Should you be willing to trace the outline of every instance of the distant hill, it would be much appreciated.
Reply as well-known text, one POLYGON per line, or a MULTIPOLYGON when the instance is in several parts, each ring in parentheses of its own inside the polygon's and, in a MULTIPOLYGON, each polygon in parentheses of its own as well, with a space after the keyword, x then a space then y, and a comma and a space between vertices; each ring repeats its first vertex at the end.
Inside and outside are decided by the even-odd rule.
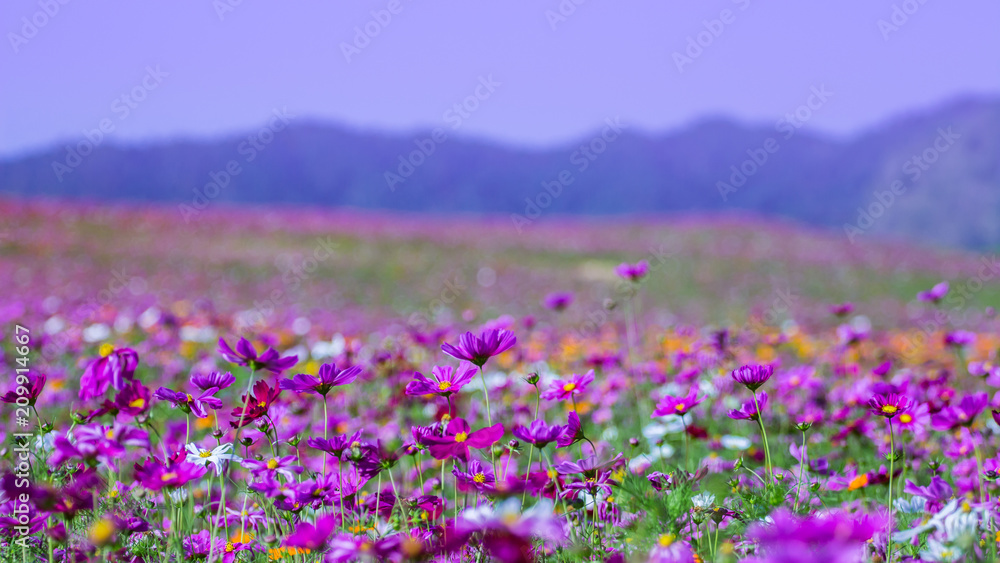
MULTIPOLYGON (((29 196, 168 202, 197 208, 207 201, 199 192, 233 161, 239 170, 220 191, 208 185, 207 198, 224 202, 296 204, 416 211, 516 214, 511 220, 526 229, 537 215, 584 214, 749 212, 782 216, 805 223, 849 232, 856 241, 875 236, 891 236, 940 245, 984 248, 1000 244, 1000 99, 963 99, 930 111, 897 118, 854 138, 839 141, 783 125, 750 126, 723 119, 704 120, 675 131, 654 135, 636 132, 625 123, 620 133, 611 124, 574 144, 545 150, 515 148, 457 136, 447 122, 438 130, 408 135, 361 132, 326 123, 272 120, 280 130, 251 143, 247 134, 213 141, 164 142, 139 146, 119 146, 106 141, 78 160, 64 147, 0 162, 0 192, 29 196), (741 184, 741 167, 747 176, 741 184)), ((88 147, 82 137, 76 141, 84 153, 88 147)))

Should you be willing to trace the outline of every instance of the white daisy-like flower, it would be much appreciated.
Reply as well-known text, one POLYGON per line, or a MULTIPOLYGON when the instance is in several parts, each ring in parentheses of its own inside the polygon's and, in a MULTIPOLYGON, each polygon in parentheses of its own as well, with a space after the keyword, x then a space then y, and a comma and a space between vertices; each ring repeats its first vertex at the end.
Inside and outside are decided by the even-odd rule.
POLYGON ((233 454, 228 453, 232 448, 232 443, 227 443, 216 447, 212 450, 203 449, 195 444, 187 444, 186 449, 187 454, 186 459, 187 462, 208 466, 210 463, 214 468, 217 475, 221 475, 225 461, 234 461, 238 462, 243 459, 233 454))
POLYGON ((899 498, 895 499, 893 503, 894 507, 897 512, 908 514, 918 514, 923 513, 926 509, 927 500, 923 497, 914 496, 909 499, 899 498))
POLYGON ((921 558, 927 561, 946 563, 954 562, 960 559, 963 555, 962 551, 956 547, 946 545, 931 538, 927 538, 927 549, 920 553, 921 558))
POLYGON ((715 501, 715 496, 710 493, 705 492, 694 496, 691 499, 694 507, 697 509, 704 510, 710 508, 715 501))

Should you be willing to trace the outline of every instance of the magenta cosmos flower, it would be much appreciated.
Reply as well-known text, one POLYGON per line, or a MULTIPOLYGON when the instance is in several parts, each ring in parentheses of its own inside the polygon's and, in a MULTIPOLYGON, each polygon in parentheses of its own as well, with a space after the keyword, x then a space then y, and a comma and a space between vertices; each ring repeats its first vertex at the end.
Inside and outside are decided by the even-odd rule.
POLYGON ((773 365, 747 364, 735 370, 730 374, 732 378, 752 391, 756 391, 761 386, 773 375, 774 369, 773 365))
POLYGON ((549 426, 544 420, 535 420, 528 426, 516 426, 512 432, 515 437, 519 439, 532 444, 540 450, 550 443, 555 442, 565 433, 565 427, 561 426, 549 426))
POLYGON ((543 305, 547 308, 556 311, 562 311, 572 304, 574 297, 572 293, 566 292, 555 292, 547 295, 543 301, 543 305))
POLYGON ((918 300, 937 304, 946 296, 949 290, 949 283, 945 281, 935 285, 931 290, 919 292, 917 296, 918 300))
POLYGON ((295 365, 298 360, 297 356, 292 356, 281 358, 276 350, 269 347, 264 353, 259 356, 251 343, 241 336, 235 351, 220 337, 219 342, 219 352, 229 362, 248 367, 253 371, 264 370, 277 374, 295 365))
POLYGON ((484 331, 478 337, 471 332, 467 332, 460 336, 459 343, 457 347, 447 343, 442 344, 442 351, 457 359, 467 361, 479 367, 483 366, 491 357, 496 356, 510 349, 516 342, 516 338, 512 332, 504 329, 493 329, 484 331))
POLYGON ((564 400, 574 396, 579 395, 585 392, 588 386, 594 379, 594 371, 590 370, 586 374, 582 375, 574 374, 567 380, 557 379, 552 382, 547 390, 542 393, 541 398, 548 400, 564 400))
POLYGON ((318 371, 318 377, 307 374, 298 374, 292 379, 282 380, 279 384, 280 388, 300 393, 304 392, 318 394, 325 397, 333 387, 345 385, 352 383, 362 371, 359 366, 353 366, 338 370, 335 364, 323 364, 318 371))
POLYGON ((208 418, 208 412, 206 407, 215 410, 221 409, 223 405, 222 401, 214 396, 218 389, 212 388, 204 391, 196 397, 190 394, 175 391, 164 387, 160 387, 153 394, 153 398, 170 402, 176 407, 178 407, 184 412, 189 412, 193 414, 198 418, 208 418))
POLYGON ((697 389, 692 389, 687 396, 678 398, 668 395, 663 398, 657 405, 651 417, 658 417, 674 415, 684 415, 696 406, 701 403, 704 398, 697 398, 697 389))
POLYGON ((649 271, 649 264, 645 259, 635 264, 621 263, 615 268, 615 272, 618 276, 630 281, 634 282, 638 281, 647 275, 649 271))
POLYGON ((752 398, 743 403, 741 409, 734 409, 729 411, 728 415, 731 419, 738 420, 758 420, 760 412, 765 409, 768 400, 768 396, 766 392, 762 392, 757 398, 756 404, 752 398))
POLYGON ((464 419, 456 418, 451 421, 443 436, 430 435, 423 438, 423 442, 428 445, 428 450, 434 458, 440 460, 455 457, 467 462, 470 447, 480 449, 489 447, 501 439, 505 431, 501 423, 472 432, 469 425, 464 419))
POLYGON ((112 349, 109 353, 94 361, 88 366, 80 380, 80 387, 79 396, 81 400, 86 400, 104 395, 110 385, 117 390, 124 389, 128 381, 132 380, 138 364, 138 355, 134 350, 126 348, 116 350, 112 349))
POLYGON ((414 396, 436 395, 447 397, 457 392, 464 386, 469 383, 474 376, 476 371, 474 367, 469 366, 464 369, 455 369, 449 366, 434 366, 432 370, 433 380, 418 372, 414 373, 414 379, 407 384, 405 391, 407 395, 414 396))
POLYGON ((870 411, 875 415, 891 419, 909 410, 912 405, 911 401, 907 397, 893 393, 875 395, 869 401, 870 411))
POLYGON ((27 390, 27 394, 20 396, 16 390, 8 391, 4 396, 0 397, 0 401, 10 404, 16 403, 19 397, 26 397, 29 406, 33 406, 41 394, 46 382, 47 378, 45 374, 38 374, 30 373, 26 375, 17 375, 18 379, 25 378, 27 384, 18 388, 23 388, 27 390))

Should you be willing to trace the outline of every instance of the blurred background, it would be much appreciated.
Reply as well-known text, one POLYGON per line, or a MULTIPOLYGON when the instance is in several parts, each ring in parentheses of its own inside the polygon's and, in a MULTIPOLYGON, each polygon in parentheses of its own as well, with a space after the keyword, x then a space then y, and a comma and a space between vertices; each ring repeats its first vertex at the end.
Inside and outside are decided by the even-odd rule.
POLYGON ((863 303, 867 323, 918 322, 923 313, 913 296, 944 278, 966 289, 953 324, 986 323, 1000 296, 990 282, 1000 271, 994 251, 1000 241, 1000 8, 996 1, 848 0, 837 2, 522 0, 499 3, 395 0, 275 3, 252 0, 193 0, 128 3, 57 0, 7 0, 0 8, 8 45, 0 51, 4 79, 0 84, 0 283, 21 297, 5 304, 4 318, 35 311, 54 328, 141 322, 143 315, 227 314, 248 331, 318 322, 427 331, 432 325, 481 322, 507 314, 596 328, 622 298, 612 270, 619 261, 647 260, 653 268, 643 310, 652 323, 782 324, 820 322, 834 301, 863 303), (555 291, 573 292, 575 303, 558 321, 542 300, 555 291))

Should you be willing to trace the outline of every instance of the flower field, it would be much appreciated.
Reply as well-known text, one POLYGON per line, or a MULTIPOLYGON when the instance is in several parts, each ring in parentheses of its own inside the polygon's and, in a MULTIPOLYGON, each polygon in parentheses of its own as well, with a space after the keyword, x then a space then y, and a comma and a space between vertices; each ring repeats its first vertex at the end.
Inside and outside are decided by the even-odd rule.
POLYGON ((520 233, 503 220, 468 218, 458 220, 303 210, 209 209, 187 223, 175 209, 0 201, 0 345, 6 378, 0 385, 5 421, 0 427, 0 561, 506 561, 810 562, 997 561, 998 546, 1000 336, 992 307, 1000 304, 992 257, 885 244, 863 246, 794 227, 742 221, 542 222, 520 233))

